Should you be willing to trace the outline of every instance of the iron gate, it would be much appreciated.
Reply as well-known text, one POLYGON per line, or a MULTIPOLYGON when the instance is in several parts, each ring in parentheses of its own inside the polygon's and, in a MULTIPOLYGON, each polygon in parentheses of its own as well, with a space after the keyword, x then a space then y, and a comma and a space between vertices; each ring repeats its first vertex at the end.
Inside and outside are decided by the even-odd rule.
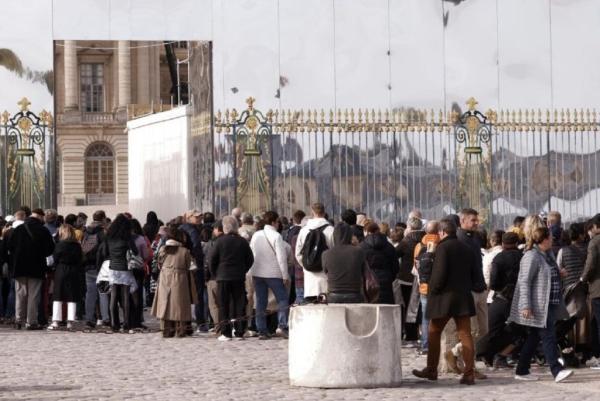
POLYGON ((308 210, 312 202, 319 201, 324 203, 330 216, 337 217, 345 207, 361 211, 379 220, 393 222, 405 219, 411 209, 420 208, 426 217, 433 218, 468 207, 478 208, 489 226, 504 227, 510 224, 514 216, 553 210, 561 211, 564 221, 575 221, 596 213, 600 208, 600 182, 598 178, 598 161, 600 157, 599 125, 595 111, 572 110, 562 111, 478 111, 476 99, 470 98, 465 112, 405 109, 391 110, 274 110, 263 115, 254 108, 254 99, 249 99, 249 108, 240 115, 234 110, 216 113, 214 124, 215 196, 214 209, 218 216, 226 214, 234 207, 240 205, 255 214, 272 207, 288 217, 297 209, 308 210), (262 129, 262 135, 256 135, 261 148, 260 168, 249 170, 243 166, 256 165, 243 150, 252 136, 246 126, 251 116, 256 116, 256 129, 262 129), (245 203, 242 194, 249 182, 260 182, 261 203, 245 203))
POLYGON ((47 111, 42 111, 38 116, 29 110, 30 102, 24 97, 18 103, 20 110, 12 116, 6 111, 2 112, 0 128, 0 169, 2 173, 0 187, 0 212, 4 215, 13 213, 17 208, 23 205, 45 208, 54 207, 55 203, 53 187, 54 189, 55 174, 53 122, 52 117, 47 111))

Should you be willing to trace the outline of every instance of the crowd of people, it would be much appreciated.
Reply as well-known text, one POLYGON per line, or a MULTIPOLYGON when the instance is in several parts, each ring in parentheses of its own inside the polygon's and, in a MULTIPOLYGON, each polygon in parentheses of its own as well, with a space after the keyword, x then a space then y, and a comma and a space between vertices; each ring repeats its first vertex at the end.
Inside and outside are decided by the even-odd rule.
POLYGON ((486 232, 475 209, 466 209, 438 220, 424 219, 419 210, 412 210, 405 223, 376 222, 362 213, 347 209, 337 219, 327 215, 323 204, 314 203, 308 216, 300 209, 289 219, 270 210, 257 217, 238 209, 217 220, 213 213, 191 210, 163 224, 154 211, 147 214, 144 225, 128 213, 117 214, 111 221, 101 209, 93 214, 90 224, 86 214, 59 216, 55 210, 30 209, 24 205, 12 215, 1 218, 0 263, 2 270, 0 289, 0 318, 20 329, 74 330, 77 321, 92 330, 104 327, 115 332, 131 333, 144 328, 144 309, 149 308, 159 321, 163 337, 185 337, 197 332, 213 331, 220 342, 256 336, 263 341, 275 336, 287 338, 289 307, 316 303, 376 303, 401 305, 403 345, 427 356, 427 367, 412 372, 417 377, 436 381, 441 357, 450 371, 463 375, 460 382, 468 385, 487 378, 485 373, 475 368, 475 360, 483 361, 490 369, 515 369, 515 380, 538 380, 531 372, 532 361, 547 365, 556 382, 561 382, 573 374, 573 367, 587 366, 600 370, 600 214, 564 229, 559 212, 515 218, 511 228, 486 232))

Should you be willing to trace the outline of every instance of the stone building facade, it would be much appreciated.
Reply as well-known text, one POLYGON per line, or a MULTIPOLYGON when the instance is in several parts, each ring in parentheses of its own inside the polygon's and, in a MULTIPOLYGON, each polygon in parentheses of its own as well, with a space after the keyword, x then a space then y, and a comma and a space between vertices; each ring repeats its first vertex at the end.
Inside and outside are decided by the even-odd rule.
MULTIPOLYGON (((166 55, 164 42, 134 41, 65 41, 55 41, 55 88, 57 191, 58 207, 87 206, 97 207, 115 205, 124 206, 128 204, 128 158, 126 122, 137 115, 168 109, 173 101, 172 94, 173 82, 166 55)), ((174 54, 179 61, 187 58, 187 42, 173 42, 174 54)), ((187 82, 187 64, 179 64, 180 82, 187 82)))

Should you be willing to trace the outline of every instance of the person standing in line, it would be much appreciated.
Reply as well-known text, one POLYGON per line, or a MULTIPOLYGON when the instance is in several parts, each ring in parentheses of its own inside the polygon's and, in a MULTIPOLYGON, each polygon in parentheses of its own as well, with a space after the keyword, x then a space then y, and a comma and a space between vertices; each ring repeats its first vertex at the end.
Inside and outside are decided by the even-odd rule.
POLYGON ((98 250, 105 237, 105 224, 106 216, 104 211, 98 210, 92 216, 92 223, 85 228, 82 244, 82 249, 84 258, 83 262, 85 273, 86 291, 85 296, 86 324, 88 328, 92 328, 103 325, 108 325, 110 321, 108 294, 100 293, 98 289, 97 280, 99 270, 97 264, 97 256, 98 250), (100 313, 96 313, 98 302, 100 313))
POLYGON ((39 329, 39 308, 42 292, 42 285, 47 269, 46 258, 52 255, 55 245, 50 232, 43 226, 44 212, 40 209, 35 209, 30 217, 26 218, 25 222, 19 225, 12 231, 7 244, 15 280, 15 296, 16 322, 15 327, 20 330, 24 323, 27 330, 39 329))
POLYGON ((365 298, 363 292, 364 272, 366 261, 366 256, 364 250, 357 246, 352 245, 353 235, 353 227, 345 222, 341 222, 336 225, 334 229, 334 246, 330 249, 324 252, 322 256, 323 269, 327 276, 328 284, 327 303, 365 303, 365 298))
MULTIPOLYGON (((403 302, 402 313, 402 326, 404 334, 404 342, 406 347, 416 347, 418 338, 418 326, 416 322, 406 322, 407 315, 409 314, 409 308, 410 302, 413 292, 415 277, 412 273, 414 265, 414 254, 415 248, 421 241, 425 233, 422 229, 422 219, 416 215, 410 217, 407 222, 408 229, 396 249, 397 257, 401 259, 399 272, 397 277, 400 282, 400 289, 403 302)), ((417 311, 412 309, 411 314, 416 317, 417 311)))
POLYGON ((81 281, 83 266, 83 254, 81 244, 76 240, 75 230, 71 225, 63 224, 58 230, 58 235, 59 241, 54 250, 53 257, 55 269, 54 280, 52 324, 47 329, 54 330, 58 328, 63 319, 63 304, 67 303, 67 330, 72 330, 74 322, 76 319, 76 308, 77 304, 83 297, 81 293, 82 286, 81 281))
POLYGON ((482 346, 478 347, 478 355, 482 355, 487 365, 492 365, 494 369, 509 367, 507 358, 514 349, 514 343, 516 339, 516 329, 506 324, 509 317, 514 291, 518 278, 522 253, 518 246, 520 239, 518 234, 514 232, 508 232, 502 235, 502 251, 495 256, 491 262, 491 266, 489 278, 489 287, 494 296, 488 310, 488 334, 481 339, 478 345, 483 342, 482 346))
POLYGON ((541 339, 544 355, 554 378, 555 382, 559 383, 571 376, 573 371, 564 369, 558 360, 559 356, 555 327, 557 321, 569 317, 561 295, 561 286, 559 269, 554 258, 552 250, 552 236, 550 230, 546 227, 541 227, 534 230, 526 245, 526 250, 521 260, 518 279, 513 298, 509 320, 529 329, 526 341, 521 350, 515 376, 515 380, 530 381, 535 381, 540 378, 530 373, 531 360, 541 339))
POLYGON ((360 248, 364 251, 367 263, 377 278, 380 288, 378 303, 383 304, 394 304, 394 297, 392 284, 399 271, 400 267, 398 259, 394 248, 383 233, 381 233, 377 223, 372 222, 365 227, 367 234, 364 240, 360 244, 360 248))
MULTIPOLYGON (((318 234, 323 236, 325 240, 325 245, 320 241, 315 241, 325 246, 321 250, 330 249, 333 245, 333 233, 334 229, 325 217, 326 214, 324 205, 320 203, 314 203, 311 208, 313 217, 307 221, 306 226, 301 229, 298 235, 295 251, 295 256, 298 263, 303 267, 304 279, 304 297, 305 301, 310 301, 315 300, 321 293, 327 293, 327 277, 321 267, 311 268, 313 271, 307 269, 303 261, 303 252, 309 251, 304 246, 305 242, 310 234, 315 236, 318 234)), ((320 259, 314 263, 320 263, 320 259)))
POLYGON ((474 346, 471 331, 471 317, 475 315, 475 306, 471 291, 478 279, 476 258, 466 245, 456 238, 456 225, 450 219, 442 219, 440 223, 440 241, 435 251, 435 256, 429 286, 429 292, 426 316, 430 321, 429 326, 429 348, 427 358, 427 367, 421 370, 413 370, 413 375, 430 380, 437 380, 441 341, 441 333, 449 320, 453 319, 456 325, 459 338, 463 346, 463 357, 465 365, 464 373, 460 381, 461 384, 471 385, 475 383, 474 366, 474 346))
POLYGON ((201 239, 201 223, 202 213, 194 209, 188 212, 184 216, 186 222, 180 226, 180 229, 186 232, 191 241, 192 246, 190 251, 192 256, 192 260, 196 268, 193 272, 195 282, 196 294, 195 298, 197 302, 194 307, 194 316, 196 323, 196 328, 197 332, 207 332, 208 328, 206 325, 206 317, 204 313, 205 308, 204 301, 205 284, 204 269, 204 256, 203 247, 201 239))
MULTIPOLYGON (((589 298, 591 301, 593 314, 597 322, 598 334, 598 338, 600 338, 600 310, 600 214, 596 214, 589 222, 590 229, 589 232, 591 239, 588 245, 587 254, 584 270, 580 279, 581 281, 589 284, 589 298)), ((592 369, 600 369, 600 361, 596 360, 591 366, 592 369)))
POLYGON ((433 268, 433 262, 435 255, 435 250, 440 241, 439 233, 439 222, 435 220, 431 220, 426 223, 425 230, 426 234, 422 238, 421 243, 416 246, 414 251, 415 259, 415 268, 418 276, 419 284, 419 290, 422 319, 421 330, 421 345, 420 354, 425 356, 428 352, 429 342, 428 340, 429 320, 427 317, 427 302, 429 290, 429 283, 431 276, 431 272, 433 268))
POLYGON ((204 266, 207 292, 207 296, 209 311, 214 328, 219 321, 218 311, 219 313, 218 293, 218 285, 215 277, 210 273, 209 258, 215 243, 218 238, 224 234, 222 222, 220 220, 213 223, 209 235, 208 226, 203 227, 203 234, 205 237, 206 241, 203 241, 203 250, 205 257, 204 262, 204 266))
POLYGON ((152 314, 161 320, 164 338, 177 337, 186 337, 187 324, 191 319, 191 306, 196 295, 192 293, 191 281, 193 280, 193 273, 189 270, 192 259, 190 252, 183 244, 183 232, 173 226, 169 226, 167 230, 166 243, 159 251, 158 264, 160 271, 160 277, 152 308, 152 314))
POLYGON ((233 328, 230 320, 235 319, 235 330, 236 338, 242 339, 245 331, 245 324, 244 313, 246 304, 245 283, 245 277, 254 262, 252 251, 247 241, 238 234, 238 223, 236 218, 232 216, 227 216, 222 219, 223 233, 215 242, 210 252, 208 261, 211 273, 217 283, 219 311, 218 315, 219 327, 219 341, 228 341, 232 339, 233 328))
POLYGON ((108 228, 105 239, 98 253, 98 261, 97 265, 100 267, 105 260, 109 260, 110 309, 111 325, 113 331, 131 332, 132 317, 130 311, 130 302, 134 302, 135 306, 131 309, 137 310, 137 297, 131 296, 137 289, 137 283, 132 271, 128 269, 128 262, 127 253, 129 251, 137 256, 138 251, 133 238, 130 219, 123 214, 118 214, 108 228), (123 310, 123 318, 122 327, 119 315, 119 303, 123 310))
POLYGON ((277 301, 278 309, 278 326, 277 333, 286 339, 288 335, 288 292, 286 287, 289 283, 289 275, 287 261, 287 255, 282 236, 278 232, 276 227, 279 216, 276 212, 268 211, 263 214, 264 228, 253 235, 249 245, 253 254, 254 262, 250 271, 252 276, 256 295, 256 324, 260 340, 270 339, 265 315, 268 302, 268 290, 271 289, 277 301))

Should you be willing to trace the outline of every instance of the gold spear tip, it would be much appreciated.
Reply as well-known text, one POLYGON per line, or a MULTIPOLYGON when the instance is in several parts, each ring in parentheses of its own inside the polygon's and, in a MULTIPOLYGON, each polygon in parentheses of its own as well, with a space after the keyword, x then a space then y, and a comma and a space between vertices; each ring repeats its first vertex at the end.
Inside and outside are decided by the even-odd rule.
POLYGON ((475 99, 474 97, 470 97, 466 102, 466 103, 468 106, 470 111, 474 111, 476 108, 476 106, 478 103, 475 99))
POLYGON ((17 104, 23 112, 28 111, 29 107, 31 104, 27 98, 25 97, 23 97, 17 104))
POLYGON ((247 98, 246 101, 249 110, 253 110, 253 106, 256 99, 251 96, 247 98))

